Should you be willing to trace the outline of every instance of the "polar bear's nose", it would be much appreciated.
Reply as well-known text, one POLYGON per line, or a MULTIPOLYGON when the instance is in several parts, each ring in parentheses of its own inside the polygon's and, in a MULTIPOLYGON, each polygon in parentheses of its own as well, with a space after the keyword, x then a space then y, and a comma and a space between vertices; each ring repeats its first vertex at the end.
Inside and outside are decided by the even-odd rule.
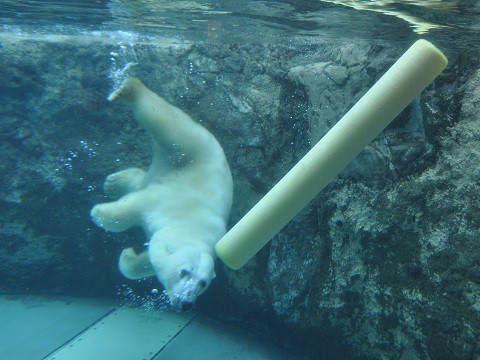
POLYGON ((181 310, 183 311, 187 311, 191 310, 194 306, 194 302, 184 300, 184 301, 181 302, 181 310))

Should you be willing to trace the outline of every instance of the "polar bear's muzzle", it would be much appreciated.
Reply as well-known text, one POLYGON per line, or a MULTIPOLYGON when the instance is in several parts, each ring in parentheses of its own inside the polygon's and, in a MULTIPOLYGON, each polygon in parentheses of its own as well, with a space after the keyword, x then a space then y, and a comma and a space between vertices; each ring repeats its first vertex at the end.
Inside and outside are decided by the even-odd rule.
POLYGON ((181 311, 187 311, 191 310, 194 306, 194 303, 187 300, 182 300, 180 304, 181 304, 181 311))
POLYGON ((172 288, 167 291, 169 295, 170 302, 174 310, 182 312, 191 310, 193 308, 196 301, 197 297, 203 293, 206 287, 205 281, 194 278, 188 276, 182 279, 173 285, 172 288))
POLYGON ((181 294, 174 294, 170 296, 170 302, 172 307, 175 311, 182 312, 188 311, 192 309, 194 307, 197 296, 193 295, 182 296, 181 294))

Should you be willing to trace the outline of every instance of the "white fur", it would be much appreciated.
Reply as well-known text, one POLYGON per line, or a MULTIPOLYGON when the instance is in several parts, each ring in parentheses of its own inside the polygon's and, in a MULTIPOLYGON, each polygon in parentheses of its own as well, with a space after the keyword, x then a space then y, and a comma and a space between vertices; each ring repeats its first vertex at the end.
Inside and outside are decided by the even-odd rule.
POLYGON ((119 262, 120 271, 128 278, 135 279, 156 275, 165 288, 175 309, 184 310, 189 307, 208 286, 214 277, 214 246, 225 233, 232 200, 232 181, 229 167, 222 149, 214 136, 179 109, 171 105, 145 87, 139 80, 130 78, 125 81, 120 88, 110 95, 109 100, 120 100, 132 108, 136 119, 151 135, 154 145, 153 161, 147 172, 137 168, 126 169, 108 176, 104 185, 106 194, 119 200, 95 205, 91 212, 92 219, 99 226, 109 231, 120 232, 135 226, 141 226, 149 238, 148 251, 137 255, 132 248, 123 250, 119 262))

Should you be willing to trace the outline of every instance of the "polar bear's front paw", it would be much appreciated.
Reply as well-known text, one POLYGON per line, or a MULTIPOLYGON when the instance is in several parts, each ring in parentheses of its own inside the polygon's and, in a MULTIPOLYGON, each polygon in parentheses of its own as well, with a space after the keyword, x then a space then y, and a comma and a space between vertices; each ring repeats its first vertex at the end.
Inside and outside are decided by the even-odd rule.
POLYGON ((110 221, 105 221, 105 204, 98 204, 100 205, 95 205, 92 209, 90 213, 91 218, 96 225, 105 229, 107 229, 108 228, 104 225, 110 221))
POLYGON ((138 279, 156 275, 150 264, 147 251, 136 255, 134 248, 128 248, 123 250, 120 256, 119 263, 119 268, 121 272, 126 278, 131 279, 138 279))
POLYGON ((113 198, 119 198, 131 192, 136 191, 141 189, 145 175, 145 171, 137 168, 128 168, 130 169, 123 170, 110 175, 106 179, 104 183, 104 190, 106 195, 113 198))
POLYGON ((122 209, 115 202, 111 203, 98 204, 93 207, 90 213, 92 219, 96 225, 106 230, 114 232, 121 232, 126 230, 133 226, 132 219, 129 219, 126 215, 122 213, 122 209))

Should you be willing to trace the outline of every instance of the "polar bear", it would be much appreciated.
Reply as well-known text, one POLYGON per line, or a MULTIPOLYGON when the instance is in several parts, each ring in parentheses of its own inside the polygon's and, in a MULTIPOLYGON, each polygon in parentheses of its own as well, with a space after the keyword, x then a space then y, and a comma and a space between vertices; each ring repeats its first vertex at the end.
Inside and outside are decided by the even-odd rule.
POLYGON ((232 203, 233 186, 231 173, 222 148, 213 135, 178 108, 170 104, 143 85, 137 78, 127 78, 120 87, 109 96, 110 101, 120 101, 128 105, 133 111, 135 118, 151 136, 154 145, 153 158, 148 171, 137 168, 131 168, 109 175, 104 182, 104 192, 117 201, 94 205, 90 216, 96 224, 108 231, 121 232, 135 226, 141 226, 149 239, 148 250, 138 255, 132 247, 122 251, 119 261, 119 269, 124 276, 130 279, 138 279, 156 275, 164 287, 173 308, 179 311, 186 311, 192 308, 197 297, 203 293, 215 276, 214 267, 215 245, 226 232, 226 226, 232 203))

